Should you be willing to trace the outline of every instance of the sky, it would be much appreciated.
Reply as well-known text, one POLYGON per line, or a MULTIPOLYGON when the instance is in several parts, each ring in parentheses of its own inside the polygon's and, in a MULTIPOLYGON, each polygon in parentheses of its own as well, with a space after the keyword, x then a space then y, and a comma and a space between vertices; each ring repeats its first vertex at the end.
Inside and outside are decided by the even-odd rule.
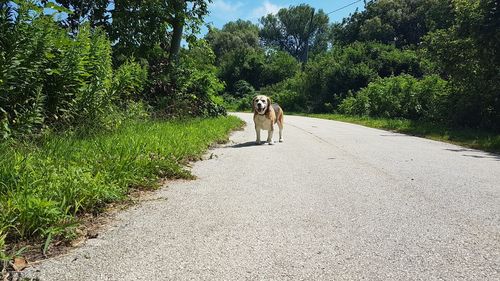
MULTIPOLYGON (((270 13, 275 13, 281 8, 287 8, 292 5, 298 5, 304 3, 309 5, 317 9, 321 9, 326 13, 330 12, 343 7, 357 1, 358 0, 214 0, 209 6, 210 14, 204 19, 207 22, 220 29, 225 23, 239 19, 249 20, 257 24, 259 18, 270 13)), ((330 22, 339 22, 357 9, 362 10, 364 6, 364 1, 362 0, 354 4, 339 11, 330 14, 330 22)))

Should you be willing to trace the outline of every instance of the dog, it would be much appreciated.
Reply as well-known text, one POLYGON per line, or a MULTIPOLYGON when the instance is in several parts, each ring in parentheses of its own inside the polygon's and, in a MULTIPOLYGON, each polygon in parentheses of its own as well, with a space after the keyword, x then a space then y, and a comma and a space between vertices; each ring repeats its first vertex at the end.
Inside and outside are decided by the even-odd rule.
POLYGON ((253 119, 255 124, 256 136, 256 143, 261 145, 260 130, 268 130, 268 137, 266 142, 270 145, 274 144, 273 142, 274 124, 278 123, 279 131, 279 142, 283 142, 283 138, 282 134, 283 128, 283 119, 284 113, 281 107, 277 104, 272 104, 270 98, 264 95, 257 95, 253 100, 253 109, 254 115, 253 119))

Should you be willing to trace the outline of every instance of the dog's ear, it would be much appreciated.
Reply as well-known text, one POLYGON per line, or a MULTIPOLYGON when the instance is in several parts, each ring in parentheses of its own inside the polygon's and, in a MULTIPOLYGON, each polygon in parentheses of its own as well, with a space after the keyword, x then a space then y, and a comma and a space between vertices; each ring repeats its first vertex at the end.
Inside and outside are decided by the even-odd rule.
POLYGON ((251 104, 252 108, 253 113, 256 113, 256 108, 255 104, 257 97, 254 97, 252 100, 252 106, 251 104))
POLYGON ((267 98, 267 108, 265 114, 268 115, 270 114, 271 106, 271 100, 268 96, 267 98))

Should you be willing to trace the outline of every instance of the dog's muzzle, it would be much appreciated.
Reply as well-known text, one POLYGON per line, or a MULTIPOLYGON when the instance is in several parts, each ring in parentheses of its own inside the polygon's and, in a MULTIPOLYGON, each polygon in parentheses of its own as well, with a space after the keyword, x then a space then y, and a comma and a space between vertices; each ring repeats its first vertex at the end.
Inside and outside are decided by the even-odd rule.
POLYGON ((258 105, 256 110, 258 114, 263 115, 265 112, 265 107, 260 107, 258 105))

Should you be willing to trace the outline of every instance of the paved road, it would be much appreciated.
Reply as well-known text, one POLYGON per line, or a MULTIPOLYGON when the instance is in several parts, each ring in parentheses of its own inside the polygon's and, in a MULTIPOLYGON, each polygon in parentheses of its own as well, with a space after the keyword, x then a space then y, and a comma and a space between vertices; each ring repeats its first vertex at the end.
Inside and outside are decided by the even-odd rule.
POLYGON ((28 271, 28 276, 37 276, 44 280, 361 280, 500 280, 500 156, 433 141, 339 122, 290 116, 285 119, 284 144, 255 146, 251 143, 255 136, 250 114, 237 114, 250 124, 244 131, 236 132, 228 145, 213 150, 212 159, 196 163, 193 169, 199 180, 174 183, 154 194, 155 200, 147 201, 120 214, 115 222, 97 238, 88 241, 86 245, 65 256, 48 260, 28 271))

